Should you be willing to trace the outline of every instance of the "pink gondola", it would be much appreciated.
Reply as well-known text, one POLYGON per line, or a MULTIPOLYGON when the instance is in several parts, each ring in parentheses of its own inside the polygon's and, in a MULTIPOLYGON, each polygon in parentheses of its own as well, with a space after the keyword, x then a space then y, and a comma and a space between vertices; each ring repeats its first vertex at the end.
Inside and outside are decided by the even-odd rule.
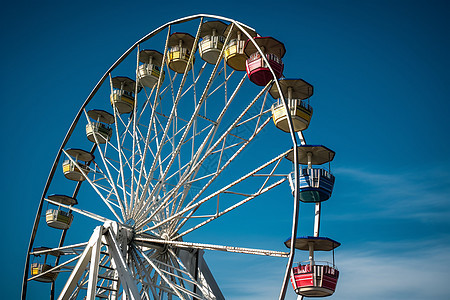
POLYGON ((245 45, 244 52, 249 57, 246 61, 246 69, 249 80, 259 86, 264 86, 270 82, 274 78, 269 67, 270 66, 274 72, 277 79, 281 77, 283 73, 284 67, 282 60, 281 60, 286 51, 284 45, 277 40, 271 37, 256 37, 252 40, 248 40, 245 45), (253 42, 254 42, 259 46, 268 62, 268 65, 265 61, 263 57, 253 42))

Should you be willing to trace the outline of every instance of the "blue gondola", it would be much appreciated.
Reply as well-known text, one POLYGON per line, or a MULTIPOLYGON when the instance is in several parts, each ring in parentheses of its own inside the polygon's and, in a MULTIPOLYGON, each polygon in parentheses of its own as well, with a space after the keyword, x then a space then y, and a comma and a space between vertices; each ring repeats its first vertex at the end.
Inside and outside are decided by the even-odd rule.
MULTIPOLYGON (((302 145, 297 148, 299 160, 299 164, 308 166, 306 167, 301 166, 299 177, 299 200, 303 202, 321 202, 327 200, 331 197, 332 191, 334 186, 335 178, 330 171, 319 167, 311 167, 314 165, 321 165, 325 163, 329 163, 334 159, 335 152, 322 145, 302 145)), ((292 190, 294 193, 295 181, 294 172, 289 175, 289 182, 292 190)), ((286 158, 293 161, 293 151, 291 151, 287 154, 286 158)))

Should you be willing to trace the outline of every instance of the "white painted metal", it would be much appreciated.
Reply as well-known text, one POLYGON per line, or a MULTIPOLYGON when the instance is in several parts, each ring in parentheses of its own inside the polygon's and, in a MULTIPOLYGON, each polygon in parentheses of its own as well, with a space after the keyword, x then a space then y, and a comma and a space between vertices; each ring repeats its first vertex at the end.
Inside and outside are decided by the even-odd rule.
POLYGON ((135 238, 136 241, 158 243, 176 246, 180 248, 193 249, 212 250, 230 252, 246 254, 260 255, 264 256, 283 257, 288 257, 290 253, 285 252, 269 250, 253 249, 240 247, 216 245, 200 243, 196 243, 176 241, 169 241, 157 239, 147 238, 141 238, 137 237, 139 238, 135 238))
MULTIPOLYGON (((113 299, 225 299, 203 258, 203 249, 279 257, 293 257, 293 251, 287 252, 186 242, 180 240, 193 232, 283 183, 292 166, 284 159, 290 144, 282 154, 271 153, 268 162, 259 161, 233 178, 225 173, 238 164, 241 155, 255 151, 250 146, 264 136, 266 127, 270 122, 270 105, 267 100, 267 92, 273 82, 264 87, 253 87, 245 75, 235 71, 229 72, 223 60, 224 48, 220 51, 219 58, 215 64, 197 63, 178 76, 168 68, 166 59, 171 26, 188 21, 200 20, 188 64, 193 62, 203 18, 215 18, 232 23, 244 35, 251 37, 247 26, 233 20, 209 15, 199 15, 177 20, 162 26, 139 41, 116 62, 100 81, 81 109, 60 151, 60 155, 82 113, 86 112, 86 123, 92 123, 85 109, 99 89, 101 84, 109 77, 111 90, 112 72, 133 50, 137 49, 135 66, 138 71, 140 44, 166 29, 161 71, 166 70, 166 80, 161 85, 161 77, 151 90, 145 88, 138 94, 136 85, 134 96, 135 105, 130 115, 120 114, 114 106, 114 138, 103 144, 96 142, 92 151, 99 152, 98 160, 92 162, 90 174, 80 170, 94 196, 83 201, 95 201, 97 197, 106 210, 93 211, 59 205, 103 223, 95 231, 78 260, 58 299, 107 297, 113 299)), ((59 269, 67 264, 66 260, 54 268, 59 269)), ((75 159, 68 156, 75 166, 79 167, 75 159)), ((305 143, 303 137, 299 135, 301 142, 305 143)), ((228 33, 225 43, 231 37, 228 33)), ((42 198, 51 203, 55 201, 42 198)), ((74 194, 78 193, 78 185, 74 194)))
MULTIPOLYGON (((125 257, 123 255, 123 250, 121 251, 120 247, 128 248, 128 246, 123 244, 121 245, 118 244, 115 238, 116 233, 111 230, 111 226, 109 226, 109 231, 108 229, 105 235, 108 246, 109 251, 115 266, 123 288, 125 294, 128 299, 132 300, 136 300, 140 299, 139 292, 133 278, 129 267, 125 261, 125 257)), ((117 222, 115 225, 117 226, 117 222)))
POLYGON ((314 242, 310 241, 309 243, 308 241, 309 253, 309 261, 311 266, 314 266, 315 265, 314 256, 314 242))
POLYGON ((58 300, 65 300, 69 299, 76 286, 78 282, 82 276, 85 270, 87 265, 91 259, 92 249, 97 243, 101 237, 103 228, 102 226, 98 226, 95 230, 88 243, 88 244, 74 268, 65 285, 62 290, 61 294, 59 295, 58 300))
MULTIPOLYGON (((90 264, 89 269, 89 279, 88 283, 86 300, 95 300, 96 292, 96 288, 98 277, 99 267, 100 255, 100 251, 102 240, 102 233, 98 234, 97 239, 92 247, 91 254, 90 264)), ((100 231, 102 231, 102 229, 100 226, 100 231)))
POLYGON ((315 237, 319 237, 320 225, 321 207, 321 202, 317 202, 315 205, 315 211, 314 228, 314 235, 315 237))

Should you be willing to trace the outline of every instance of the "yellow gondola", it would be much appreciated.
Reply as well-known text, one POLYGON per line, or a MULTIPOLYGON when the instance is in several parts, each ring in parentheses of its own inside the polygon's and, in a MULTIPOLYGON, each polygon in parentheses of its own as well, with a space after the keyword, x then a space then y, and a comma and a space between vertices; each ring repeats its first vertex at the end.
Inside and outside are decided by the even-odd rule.
MULTIPOLYGON (((134 80, 127 77, 118 76, 111 79, 112 86, 112 92, 110 96, 111 105, 116 108, 119 114, 129 113, 133 111, 135 103, 136 82, 134 80)), ((140 87, 137 90, 138 93, 141 89, 140 87)))
POLYGON ((69 149, 65 151, 72 159, 68 159, 63 162, 63 171, 66 178, 70 180, 77 181, 83 181, 87 178, 84 177, 90 172, 90 168, 87 164, 95 158, 91 153, 81 149, 69 149))
MULTIPOLYGON (((293 123, 294 131, 302 131, 308 128, 312 116, 313 110, 311 106, 305 100, 312 96, 313 92, 313 86, 301 79, 282 79, 278 81, 281 91, 287 102, 290 115, 293 123)), ((284 104, 281 100, 280 93, 275 83, 270 90, 272 97, 279 100, 272 107, 272 116, 276 127, 285 132, 289 132, 288 117, 284 104)))
MULTIPOLYGON (((192 63, 188 65, 189 57, 190 59, 191 52, 195 39, 193 36, 187 33, 174 33, 170 35, 168 42, 169 51, 168 52, 168 65, 170 69, 177 73, 183 74, 187 68, 187 71, 191 70, 192 66, 195 61, 195 55, 192 59, 192 63)), ((194 53, 191 54, 194 55, 194 53)))
MULTIPOLYGON (((49 271, 54 267, 47 263, 47 259, 48 255, 52 255, 58 258, 63 252, 54 250, 52 251, 46 252, 43 254, 33 254, 35 258, 44 255, 43 262, 33 262, 30 267, 30 273, 32 277, 36 277, 33 279, 40 282, 54 282, 58 275, 58 271, 49 271)), ((51 249, 47 247, 41 247, 37 248, 34 248, 33 251, 38 253, 51 249)))
MULTIPOLYGON (((225 48, 224 55, 227 65, 233 69, 239 71, 246 71, 246 61, 248 57, 244 52, 245 44, 249 37, 243 32, 234 24, 230 24, 225 31, 224 35, 227 36, 230 32, 230 40, 225 48)), ((252 38, 257 36, 257 33, 253 30, 246 27, 245 30, 252 38)))

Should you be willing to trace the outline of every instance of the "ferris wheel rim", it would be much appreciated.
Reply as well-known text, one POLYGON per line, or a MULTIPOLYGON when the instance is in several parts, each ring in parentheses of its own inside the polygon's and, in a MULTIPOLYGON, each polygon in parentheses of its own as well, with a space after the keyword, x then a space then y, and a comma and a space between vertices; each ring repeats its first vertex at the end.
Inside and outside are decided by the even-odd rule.
MULTIPOLYGON (((50 185, 61 157, 64 152, 64 148, 72 135, 74 130, 78 123, 84 110, 98 91, 100 87, 117 66, 142 43, 146 41, 169 26, 182 23, 200 18, 209 18, 227 21, 241 29, 244 33, 248 35, 250 40, 252 40, 251 36, 246 31, 247 28, 253 30, 252 28, 244 24, 231 19, 214 15, 204 14, 198 14, 171 21, 161 26, 151 32, 139 40, 119 57, 119 58, 105 73, 95 86, 82 105, 68 130, 64 139, 56 156, 46 183, 39 205, 38 212, 40 212, 50 185)), ((292 121, 288 117, 288 124, 290 125, 291 133, 291 137, 296 147, 297 140, 292 129, 292 121)), ((24 275, 24 282, 28 272, 29 259, 31 251, 27 251, 27 260, 24 275)), ((36 234, 37 226, 33 226, 32 235, 29 248, 32 247, 34 236, 36 234)), ((270 70, 274 78, 275 78, 275 74, 269 64, 270 70)), ((284 103, 286 102, 282 93, 280 96, 284 103)), ((278 82, 275 80, 274 83, 280 89, 278 82)), ((95 145, 91 151, 91 153, 95 151, 95 145)), ((294 152, 294 160, 297 158, 294 152)), ((258 51, 262 52, 257 45, 258 51)), ((37 218, 40 213, 35 216, 37 218)), ((24 290, 22 290, 22 294, 24 294, 24 290)))

